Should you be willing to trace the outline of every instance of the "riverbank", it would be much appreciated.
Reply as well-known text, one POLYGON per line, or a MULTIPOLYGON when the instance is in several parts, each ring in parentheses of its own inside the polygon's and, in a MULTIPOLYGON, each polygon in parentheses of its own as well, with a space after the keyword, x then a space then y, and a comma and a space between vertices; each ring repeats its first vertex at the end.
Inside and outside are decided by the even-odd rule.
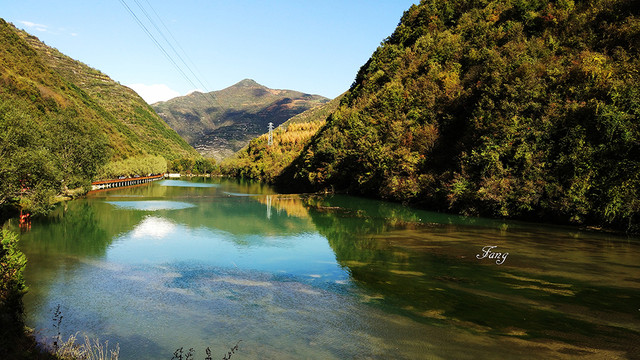
POLYGON ((239 169, 232 169, 230 164, 225 164, 228 166, 220 176, 232 179, 254 181, 262 183, 266 185, 272 186, 279 192, 283 194, 311 194, 323 196, 330 195, 344 195, 371 200, 377 200, 401 205, 411 209, 435 212, 451 216, 467 216, 471 218, 484 219, 489 219, 501 221, 517 221, 534 223, 542 225, 559 226, 566 226, 581 231, 595 232, 621 236, 635 236, 640 235, 640 228, 628 230, 628 228, 622 229, 603 224, 583 222, 583 223, 568 221, 566 219, 554 217, 548 215, 540 216, 525 215, 519 216, 484 216, 476 214, 467 214, 463 211, 452 211, 451 209, 432 207, 425 203, 414 200, 387 199, 379 195, 369 194, 364 194, 343 189, 335 189, 332 185, 322 189, 308 188, 296 189, 300 191, 291 191, 290 184, 278 181, 278 176, 271 178, 259 175, 254 177, 250 175, 246 176, 238 175, 242 171, 239 169))

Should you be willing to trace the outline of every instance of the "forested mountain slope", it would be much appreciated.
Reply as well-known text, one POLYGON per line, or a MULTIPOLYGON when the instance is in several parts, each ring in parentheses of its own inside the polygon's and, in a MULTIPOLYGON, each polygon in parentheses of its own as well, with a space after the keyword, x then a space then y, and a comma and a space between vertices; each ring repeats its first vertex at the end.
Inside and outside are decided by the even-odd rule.
POLYGON ((270 121, 277 126, 294 116, 329 100, 321 96, 306 94, 299 91, 270 89, 250 79, 245 79, 236 84, 224 89, 207 93, 195 92, 188 95, 153 104, 154 108, 166 122, 203 155, 215 157, 219 160, 229 156, 243 147, 253 138, 265 132, 270 121))
POLYGON ((222 162, 222 172, 227 175, 254 179, 269 182, 273 182, 301 153, 304 147, 317 132, 326 122, 327 117, 336 110, 343 95, 326 103, 312 108, 289 119, 274 130, 272 134, 272 144, 269 146, 268 132, 252 140, 232 157, 222 162))
POLYGON ((102 73, 70 58, 45 45, 36 38, 0 19, 0 184, 0 209, 21 199, 22 206, 33 211, 40 211, 39 207, 49 205, 46 200, 63 189, 87 185, 107 162, 126 158, 146 156, 160 156, 168 160, 185 156, 199 156, 196 152, 158 117, 153 110, 132 90, 118 84, 102 73))
POLYGON ((639 231, 640 193, 640 9, 634 0, 547 1, 535 0, 438 1, 426 0, 406 11, 394 33, 384 41, 360 71, 340 106, 299 157, 278 181, 288 189, 333 189, 423 205, 433 209, 472 215, 523 218, 615 227, 630 231, 639 231))

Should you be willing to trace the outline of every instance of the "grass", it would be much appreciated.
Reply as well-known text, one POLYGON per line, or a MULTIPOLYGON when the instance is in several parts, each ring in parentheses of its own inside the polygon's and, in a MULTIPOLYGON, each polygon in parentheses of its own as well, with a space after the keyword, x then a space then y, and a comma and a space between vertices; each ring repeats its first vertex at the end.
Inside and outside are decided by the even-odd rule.
POLYGON ((117 360, 119 357, 119 346, 117 343, 114 349, 109 349, 109 344, 107 340, 104 344, 98 340, 100 339, 92 339, 85 335, 80 343, 78 340, 78 334, 76 333, 63 342, 56 342, 56 349, 49 349, 49 351, 59 359, 64 360, 117 360))
POLYGON ((51 343, 46 342, 40 346, 46 353, 51 354, 54 358, 62 360, 117 360, 119 357, 119 346, 117 343, 114 349, 109 349, 108 340, 103 344, 97 339, 92 339, 85 335, 79 342, 78 333, 70 335, 68 339, 64 341, 62 340, 61 329, 62 321, 64 317, 59 305, 57 305, 52 319, 54 329, 56 330, 56 334, 51 343))

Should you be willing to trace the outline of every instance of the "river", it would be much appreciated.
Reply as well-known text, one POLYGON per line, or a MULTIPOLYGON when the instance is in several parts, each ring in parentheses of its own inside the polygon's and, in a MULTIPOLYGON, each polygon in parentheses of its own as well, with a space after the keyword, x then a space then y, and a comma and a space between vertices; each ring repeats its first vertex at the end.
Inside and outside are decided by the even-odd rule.
POLYGON ((194 178, 190 180, 165 180, 140 186, 91 193, 85 198, 61 204, 50 216, 33 222, 31 230, 21 234, 21 248, 29 260, 25 275, 29 290, 25 297, 27 321, 40 339, 52 339, 56 333, 54 312, 58 305, 63 316, 60 326, 63 337, 79 332, 120 347, 120 359, 170 359, 177 348, 194 349, 196 359, 205 359, 205 348, 210 347, 213 359, 222 359, 236 345, 232 359, 508 359, 640 359, 640 244, 639 239, 566 227, 462 217, 417 210, 385 202, 339 195, 282 195, 261 184, 231 180, 194 178))

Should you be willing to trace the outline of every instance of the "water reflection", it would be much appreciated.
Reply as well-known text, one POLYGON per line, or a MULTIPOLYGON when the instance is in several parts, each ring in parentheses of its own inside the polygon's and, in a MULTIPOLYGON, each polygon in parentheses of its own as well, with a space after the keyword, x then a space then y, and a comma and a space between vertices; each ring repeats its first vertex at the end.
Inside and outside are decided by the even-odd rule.
POLYGON ((230 196, 243 197, 256 196, 260 196, 261 194, 240 193, 239 193, 224 191, 223 193, 230 196))
POLYGON ((279 215, 284 214, 291 217, 297 217, 303 219, 309 219, 308 206, 304 198, 298 195, 290 194, 286 195, 267 195, 266 196, 254 198, 260 203, 266 206, 267 210, 267 218, 270 218, 270 215, 273 210, 279 215))
POLYGON ((190 203, 173 201, 167 201, 151 200, 149 201, 106 201, 106 203, 113 205, 120 209, 129 209, 146 211, 169 210, 176 210, 190 208, 196 206, 190 203))
POLYGON ((637 309, 640 292, 640 249, 636 240, 580 232, 573 229, 443 215, 376 201, 342 196, 278 195, 264 185, 215 179, 194 179, 169 187, 160 182, 140 187, 93 193, 88 198, 67 203, 22 236, 22 246, 29 260, 26 277, 32 291, 26 297, 30 326, 50 329, 50 310, 63 303, 68 331, 83 330, 121 345, 123 357, 140 359, 167 358, 177 347, 227 349, 241 339, 242 358, 327 358, 401 358, 491 358, 497 347, 505 358, 569 358, 579 355, 597 355, 606 358, 633 358, 640 340, 640 313, 637 309), (474 257, 487 244, 510 254, 503 266, 474 257))
POLYGON ((389 312, 396 312, 421 322, 460 327, 482 333, 533 339, 542 338, 634 354, 633 344, 640 344, 640 325, 636 299, 640 298, 640 266, 637 261, 640 249, 636 241, 600 235, 570 232, 565 229, 522 224, 494 227, 479 221, 483 226, 458 225, 450 217, 439 224, 423 223, 421 219, 435 220, 430 214, 396 212, 385 205, 372 209, 351 203, 346 208, 340 199, 323 198, 309 201, 313 209, 310 214, 319 232, 327 238, 339 262, 365 291, 366 301, 389 312), (481 262, 475 257, 485 245, 494 245, 512 254, 501 267, 493 261, 481 262))
POLYGON ((175 180, 163 180, 159 182, 160 187, 161 186, 186 187, 205 187, 203 188, 211 187, 215 187, 219 186, 219 184, 207 183, 202 183, 193 181, 175 180))
POLYGON ((156 239, 160 239, 165 238, 172 233, 175 232, 176 224, 171 221, 164 218, 156 217, 152 216, 148 216, 139 224, 134 228, 131 234, 131 238, 149 239, 147 238, 156 239))

